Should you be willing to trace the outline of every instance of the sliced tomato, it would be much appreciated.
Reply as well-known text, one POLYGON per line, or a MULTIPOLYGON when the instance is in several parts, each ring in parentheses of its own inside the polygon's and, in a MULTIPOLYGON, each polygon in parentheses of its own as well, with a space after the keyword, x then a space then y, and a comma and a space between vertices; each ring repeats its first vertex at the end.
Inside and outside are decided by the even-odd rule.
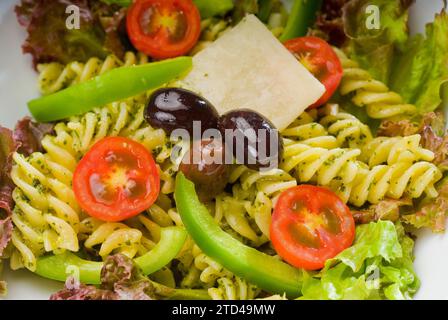
POLYGON ((327 260, 332 258, 352 244, 355 236, 355 224, 350 210, 340 198, 331 191, 324 188, 308 185, 301 185, 285 191, 280 195, 274 210, 270 230, 272 244, 279 255, 286 261, 295 267, 310 270, 321 269, 327 260))
POLYGON ((73 187, 76 198, 82 209, 90 215, 101 220, 114 222, 124 220, 136 215, 147 209, 154 203, 158 196, 160 187, 160 180, 157 167, 150 152, 141 144, 132 140, 121 137, 109 137, 101 140, 94 145, 80 161, 75 171, 73 179, 73 187))
POLYGON ((343 69, 340 61, 336 53, 326 41, 316 37, 299 37, 285 42, 286 47, 326 88, 325 94, 309 108, 315 108, 321 106, 327 102, 335 92, 341 81, 343 74, 343 69))
POLYGON ((201 22, 200 14, 196 6, 192 0, 136 0, 129 9, 127 15, 127 29, 129 37, 133 45, 139 50, 156 59, 162 59, 171 58, 183 55, 189 52, 197 42, 199 38, 201 30, 200 24, 201 22))

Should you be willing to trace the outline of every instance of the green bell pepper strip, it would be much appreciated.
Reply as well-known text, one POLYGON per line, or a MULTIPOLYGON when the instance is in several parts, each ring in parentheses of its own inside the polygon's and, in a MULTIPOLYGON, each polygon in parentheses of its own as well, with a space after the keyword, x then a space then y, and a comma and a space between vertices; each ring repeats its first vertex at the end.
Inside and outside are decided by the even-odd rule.
POLYGON ((317 13, 320 9, 322 4, 322 0, 295 0, 294 4, 288 19, 287 24, 284 31, 279 39, 283 42, 297 37, 301 37, 306 35, 308 30, 313 24, 315 22, 317 13))
POLYGON ((137 66, 123 67, 114 69, 92 79, 82 83, 74 85, 56 93, 29 101, 28 106, 31 113, 35 119, 41 122, 45 122, 59 120, 84 113, 89 111, 96 107, 102 106, 112 102, 121 100, 160 86, 188 72, 192 67, 192 57, 179 57, 177 58, 137 66))
MULTIPOLYGON (((193 0, 200 12, 201 18, 204 19, 209 18, 215 16, 222 16, 234 8, 234 4, 232 0, 193 0)), ((103 2, 109 4, 115 4, 119 5, 123 7, 128 7, 132 4, 132 0, 100 0, 103 2)))
POLYGON ((204 19, 209 18, 215 16, 222 16, 234 8, 234 4, 232 0, 193 0, 200 12, 201 18, 204 19))
POLYGON ((190 181, 180 172, 176 177, 175 193, 174 195, 178 211, 187 230, 192 238, 204 253, 214 259, 234 274, 267 291, 273 293, 281 294, 286 293, 288 297, 293 298, 300 296, 302 279, 302 271, 291 266, 275 258, 243 244, 221 229, 210 214, 205 206, 200 202, 196 193, 194 184, 190 181))
POLYGON ((115 4, 123 7, 127 7, 131 5, 132 4, 132 0, 100 0, 103 2, 109 5, 113 5, 115 4))
MULTIPOLYGON (((37 260, 37 267, 35 273, 43 277, 59 281, 65 281, 70 267, 76 268, 79 272, 79 281, 86 284, 101 284, 100 278, 101 270, 103 266, 103 262, 96 262, 85 260, 67 251, 63 254, 46 256, 42 257, 37 260)), ((183 227, 168 227, 161 229, 160 240, 155 247, 144 255, 134 260, 146 276, 166 266, 171 260, 175 258, 182 248, 187 238, 187 233, 183 227)))

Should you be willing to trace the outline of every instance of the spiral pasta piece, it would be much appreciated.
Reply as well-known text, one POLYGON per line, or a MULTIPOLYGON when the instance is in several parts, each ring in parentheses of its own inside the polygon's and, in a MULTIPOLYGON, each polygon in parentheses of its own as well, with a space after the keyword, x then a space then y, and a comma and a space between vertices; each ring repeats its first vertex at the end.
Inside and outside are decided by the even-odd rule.
POLYGON ((77 231, 79 227, 79 217, 80 211, 71 187, 71 176, 76 163, 74 152, 49 143, 48 139, 44 139, 41 144, 48 150, 48 154, 36 153, 27 158, 17 153, 13 154, 14 165, 11 172, 11 177, 16 187, 12 194, 16 205, 13 211, 12 219, 17 231, 15 238, 16 247, 21 253, 26 266, 31 270, 35 270, 36 257, 47 251, 63 250, 78 251, 77 231), (27 251, 23 247, 27 245, 27 251))
POLYGON ((384 119, 402 115, 415 113, 416 109, 414 105, 405 103, 400 95, 394 92, 390 91, 388 87, 383 83, 373 78, 370 73, 360 67, 358 63, 348 58, 346 54, 339 49, 334 48, 341 62, 344 72, 340 88, 340 94, 343 96, 350 94, 354 95, 352 99, 354 104, 360 107, 366 107, 367 113, 371 118, 380 119, 384 119))
POLYGON ((93 249, 94 246, 101 245, 99 252, 99 254, 103 259, 113 252, 114 253, 122 253, 132 259, 138 252, 138 246, 142 237, 142 232, 137 229, 130 228, 124 224, 120 223, 104 223, 99 226, 89 236, 84 243, 84 246, 88 249, 93 249))
POLYGON ((426 161, 431 162, 434 158, 434 153, 431 151, 421 147, 420 144, 421 136, 417 134, 412 136, 402 137, 377 137, 363 147, 360 159, 368 163, 370 167, 373 167, 380 164, 387 164, 391 165, 400 162, 409 162, 426 161))
POLYGON ((94 57, 89 59, 86 63, 78 62, 71 62, 65 66, 56 62, 45 64, 39 64, 37 68, 39 72, 38 82, 39 90, 44 96, 58 91, 78 83, 86 81, 96 76, 101 75, 110 70, 123 66, 130 66, 140 64, 148 63, 148 57, 140 53, 136 54, 130 51, 125 53, 124 60, 122 61, 114 55, 109 55, 103 60, 94 57))
POLYGON ((217 280, 217 287, 212 288, 208 289, 208 293, 213 300, 251 300, 256 298, 260 291, 257 287, 249 283, 245 280, 236 276, 231 277, 222 277, 217 280))
POLYGON ((244 300, 256 298, 260 291, 257 287, 238 277, 234 276, 231 272, 227 270, 220 264, 211 258, 202 253, 197 245, 193 245, 191 252, 193 256, 193 260, 192 264, 188 269, 189 271, 187 275, 183 280, 183 286, 189 287, 200 286, 208 288, 208 292, 212 299, 223 300, 244 300), (196 285, 192 284, 192 279, 198 281, 196 285))
POLYGON ((349 202, 356 206, 361 206, 368 202, 375 204, 383 200, 386 196, 393 199, 399 199, 406 195, 412 198, 419 198, 424 192, 429 197, 433 198, 437 196, 437 192, 433 185, 442 178, 442 173, 435 165, 429 162, 421 161, 416 163, 408 162, 399 162, 392 165, 379 165, 372 168, 362 167, 358 171, 358 175, 355 181, 350 188, 350 197, 349 202))
POLYGON ((330 134, 336 137, 337 145, 341 147, 356 148, 360 148, 365 144, 372 140, 372 134, 370 128, 354 116, 348 113, 342 112, 338 112, 335 114, 329 114, 320 119, 320 124, 326 128, 330 134))
POLYGON ((292 140, 298 141, 303 144, 308 145, 312 147, 319 147, 329 149, 335 148, 339 146, 339 144, 337 140, 334 136, 328 135, 328 131, 321 124, 314 122, 310 123, 304 124, 298 124, 294 123, 282 132, 282 136, 292 140))
POLYGON ((298 142, 290 141, 286 141, 284 155, 284 159, 281 165, 282 169, 287 172, 295 171, 296 177, 299 182, 307 182, 312 181, 324 186, 328 185, 334 180, 340 180, 345 184, 352 182, 356 178, 357 169, 356 160, 361 152, 359 149, 347 149, 337 148, 329 150, 322 148, 315 148, 298 142))

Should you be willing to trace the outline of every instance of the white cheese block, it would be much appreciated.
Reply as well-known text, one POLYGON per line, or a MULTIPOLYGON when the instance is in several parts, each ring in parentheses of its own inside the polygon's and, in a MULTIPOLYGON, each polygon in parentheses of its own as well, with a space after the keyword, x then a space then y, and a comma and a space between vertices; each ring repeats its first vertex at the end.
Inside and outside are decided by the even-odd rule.
POLYGON ((249 108, 260 113, 270 120, 280 130, 284 129, 309 106, 318 100, 325 93, 325 88, 273 35, 259 19, 253 15, 248 15, 238 25, 224 34, 215 42, 193 57, 193 69, 178 85, 196 92, 202 95, 214 105, 220 114, 236 109, 249 108))

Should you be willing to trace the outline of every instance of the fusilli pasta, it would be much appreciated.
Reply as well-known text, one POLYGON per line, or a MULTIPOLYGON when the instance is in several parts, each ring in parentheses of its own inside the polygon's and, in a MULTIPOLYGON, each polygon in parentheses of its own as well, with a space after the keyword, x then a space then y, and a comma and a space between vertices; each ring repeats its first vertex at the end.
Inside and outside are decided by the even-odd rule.
POLYGON ((343 78, 340 87, 340 94, 343 96, 353 93, 354 95, 352 99, 353 103, 360 107, 366 107, 367 113, 371 118, 380 119, 390 118, 396 116, 415 113, 416 109, 414 105, 404 103, 402 97, 398 94, 389 90, 385 84, 377 80, 373 79, 369 72, 359 67, 358 63, 348 58, 346 54, 339 49, 334 48, 341 61, 344 72, 343 78))
POLYGON ((337 139, 337 145, 341 147, 359 148, 372 139, 372 135, 371 131, 368 126, 364 124, 358 119, 354 116, 348 113, 342 112, 336 112, 338 113, 326 115, 320 120, 320 124, 324 126, 328 130, 329 134, 334 135, 337 139))
POLYGON ((39 89, 42 94, 47 95, 59 91, 72 85, 86 81, 98 75, 100 75, 112 69, 122 66, 128 66, 147 63, 149 58, 141 53, 136 54, 129 51, 124 55, 124 61, 122 61, 114 55, 110 55, 104 60, 99 59, 94 57, 89 59, 86 63, 78 62, 71 62, 65 66, 56 62, 38 65, 39 76, 38 81, 39 89))
MULTIPOLYGON (((148 126, 143 117, 144 105, 132 100, 125 102, 113 103, 107 106, 57 124, 54 136, 45 136, 41 142, 46 154, 36 153, 27 158, 17 153, 13 155, 14 163, 12 171, 12 179, 17 187, 14 191, 14 197, 16 204, 13 216, 13 221, 17 229, 13 243, 16 249, 19 250, 26 266, 32 270, 35 268, 35 258, 45 252, 63 250, 79 251, 78 236, 80 220, 84 218, 74 196, 71 186, 72 176, 78 160, 96 141, 107 136, 125 136, 140 142, 151 150, 160 149, 156 157, 156 161, 161 164, 169 160, 171 144, 167 143, 165 133, 161 129, 156 130, 148 126)), ((110 234, 104 238, 104 249, 100 254, 104 256, 112 250, 106 249, 119 246, 121 242, 128 240, 137 244, 141 237, 136 231, 121 231, 110 234)), ((135 245, 132 250, 126 247, 128 256, 136 253, 135 245)), ((104 232, 106 227, 101 227, 99 233, 104 232)))
POLYGON ((437 196, 437 192, 433 185, 442 178, 442 173, 435 165, 429 162, 421 161, 416 163, 408 162, 399 162, 392 165, 379 165, 370 169, 366 166, 360 165, 356 179, 353 184, 349 184, 345 186, 345 192, 349 194, 349 202, 356 206, 361 206, 368 202, 375 204, 387 197, 394 199, 399 199, 406 195, 412 198, 419 198, 423 193, 432 198, 437 196))
POLYGON ((422 148, 420 145, 421 136, 417 134, 412 136, 402 137, 377 137, 364 146, 360 159, 369 164, 370 167, 386 163, 390 165, 400 162, 409 162, 426 161, 431 162, 434 158, 434 154, 432 151, 422 148))

